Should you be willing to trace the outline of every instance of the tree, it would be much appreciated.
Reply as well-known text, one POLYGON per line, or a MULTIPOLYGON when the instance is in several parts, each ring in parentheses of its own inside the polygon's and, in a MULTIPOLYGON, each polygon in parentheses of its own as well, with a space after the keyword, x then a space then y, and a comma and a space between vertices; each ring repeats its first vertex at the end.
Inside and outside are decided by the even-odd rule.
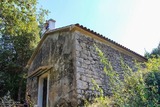
POLYGON ((44 15, 46 15, 48 11, 41 9, 41 10, 38 14, 36 11, 37 0, 0 0, 0 35, 1 39, 0 44, 0 97, 1 97, 9 91, 11 92, 11 97, 16 100, 20 100, 25 94, 25 84, 26 80, 25 77, 26 75, 25 66, 32 53, 38 42, 40 40, 39 35, 39 29, 40 31, 38 24, 41 24, 44 18, 44 15))
POLYGON ((160 55, 160 42, 158 46, 158 47, 153 49, 151 53, 147 52, 145 54, 146 59, 147 58, 151 58, 156 57, 157 59, 160 55))

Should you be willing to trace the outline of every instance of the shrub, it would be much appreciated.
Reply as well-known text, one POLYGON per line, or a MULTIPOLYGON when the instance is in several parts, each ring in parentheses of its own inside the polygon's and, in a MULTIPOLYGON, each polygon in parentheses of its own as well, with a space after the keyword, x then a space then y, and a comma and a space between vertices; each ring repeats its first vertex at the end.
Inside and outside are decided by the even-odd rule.
MULTIPOLYGON (((99 50, 96 46, 96 49, 101 59, 101 61, 104 65, 104 70, 105 74, 109 77, 109 84, 111 88, 112 94, 111 96, 104 96, 102 93, 100 97, 95 98, 94 103, 90 104, 86 104, 86 106, 93 107, 105 107, 103 106, 109 107, 113 106, 114 107, 157 107, 159 102, 160 96, 160 58, 156 59, 156 58, 149 59, 147 63, 136 63, 136 67, 137 71, 135 72, 127 65, 123 62, 123 60, 122 58, 121 65, 122 66, 124 73, 124 79, 122 80, 119 79, 119 75, 113 70, 111 65, 109 61, 104 56, 101 50, 99 50)), ((101 92, 101 89, 97 89, 100 90, 101 92)))

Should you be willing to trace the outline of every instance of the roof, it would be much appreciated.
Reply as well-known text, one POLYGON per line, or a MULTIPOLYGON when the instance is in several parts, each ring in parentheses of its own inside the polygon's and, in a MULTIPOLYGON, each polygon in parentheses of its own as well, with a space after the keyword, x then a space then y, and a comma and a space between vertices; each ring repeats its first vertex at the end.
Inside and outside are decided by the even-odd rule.
POLYGON ((108 41, 124 49, 140 57, 145 58, 143 59, 147 61, 147 59, 141 55, 137 53, 122 45, 104 36, 103 35, 96 32, 86 27, 84 27, 84 26, 77 23, 77 24, 74 25, 78 27, 79 27, 89 32, 94 34, 99 37, 108 41))
POLYGON ((95 35, 95 36, 100 38, 108 42, 109 43, 113 44, 118 47, 123 49, 124 50, 128 51, 130 53, 134 54, 134 56, 138 56, 140 58, 144 61, 147 61, 147 59, 141 55, 135 52, 124 46, 123 46, 120 44, 104 36, 103 35, 96 32, 86 27, 84 27, 84 26, 77 23, 78 24, 73 24, 66 26, 62 27, 47 31, 43 34, 43 36, 40 41, 37 47, 33 53, 27 64, 27 66, 29 66, 33 60, 36 55, 37 52, 39 51, 40 47, 45 39, 48 35, 53 33, 56 32, 63 30, 70 30, 74 31, 79 29, 77 28, 81 29, 81 31, 83 30, 91 34, 95 35))

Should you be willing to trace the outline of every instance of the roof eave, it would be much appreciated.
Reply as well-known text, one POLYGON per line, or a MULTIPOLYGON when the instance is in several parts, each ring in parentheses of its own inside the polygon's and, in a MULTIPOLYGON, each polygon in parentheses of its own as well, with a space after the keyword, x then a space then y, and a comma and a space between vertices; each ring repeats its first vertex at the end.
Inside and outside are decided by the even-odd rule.
POLYGON ((103 35, 93 31, 94 30, 91 30, 77 23, 77 24, 74 25, 81 28, 82 28, 82 29, 87 31, 99 37, 100 38, 105 40, 111 43, 116 45, 121 48, 137 56, 142 60, 144 61, 148 61, 146 60, 148 59, 139 54, 131 50, 126 47, 125 47, 114 41, 104 36, 103 35))
POLYGON ((110 42, 110 43, 115 45, 125 50, 141 59, 141 60, 146 61, 147 61, 147 58, 146 58, 135 52, 125 47, 110 39, 96 32, 94 32, 94 31, 87 28, 77 23, 78 24, 74 24, 67 26, 51 30, 48 31, 44 33, 40 41, 32 55, 28 62, 26 66, 28 68, 30 66, 36 55, 38 53, 41 46, 43 42, 49 34, 55 33, 57 32, 66 30, 67 32, 67 30, 72 31, 77 30, 77 27, 81 29, 85 30, 85 31, 97 36, 98 37, 106 41, 110 42))

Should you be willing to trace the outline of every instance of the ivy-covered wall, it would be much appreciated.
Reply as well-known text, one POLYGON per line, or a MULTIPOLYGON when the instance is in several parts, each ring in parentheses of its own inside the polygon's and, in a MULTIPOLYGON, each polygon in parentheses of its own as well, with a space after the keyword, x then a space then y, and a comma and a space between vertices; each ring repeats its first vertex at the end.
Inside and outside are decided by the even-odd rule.
MULTIPOLYGON (((48 101, 49 107, 70 107, 83 106, 85 99, 90 100, 96 96, 94 95, 100 93, 94 90, 93 89, 93 84, 91 80, 94 79, 97 84, 103 89, 106 95, 110 95, 110 91, 108 85, 108 79, 103 70, 103 65, 100 61, 100 57, 96 51, 95 45, 101 50, 102 50, 104 54, 112 64, 114 70, 119 73, 119 74, 123 79, 123 74, 120 61, 123 59, 125 63, 129 65, 130 67, 134 69, 134 62, 135 58, 131 55, 127 54, 121 50, 117 49, 106 43, 100 41, 93 37, 79 31, 64 31, 58 30, 60 31, 50 33, 44 40, 39 48, 39 50, 36 54, 32 62, 29 67, 28 74, 29 76, 38 69, 44 66, 49 66, 53 67, 48 71, 49 73, 49 90, 48 101)), ((38 83, 40 75, 38 74, 34 76, 28 77, 27 86, 27 92, 30 96, 35 105, 37 105, 38 95, 38 83)))
POLYGON ((110 95, 111 93, 109 89, 108 83, 108 79, 106 75, 103 70, 104 69, 104 65, 100 62, 100 57, 98 56, 98 52, 96 52, 96 48, 95 45, 103 52, 105 57, 110 61, 113 68, 120 76, 122 79, 123 77, 123 70, 121 66, 121 61, 123 60, 125 64, 126 64, 132 68, 134 71, 135 69, 134 64, 135 58, 132 57, 126 54, 119 51, 120 50, 115 49, 108 45, 88 36, 77 31, 74 35, 75 35, 76 40, 76 75, 77 91, 78 95, 77 97, 79 106, 84 104, 84 100, 81 99, 86 99, 89 101, 91 101, 96 95, 101 94, 97 91, 93 90, 93 85, 92 78, 103 90, 105 95, 110 95))

